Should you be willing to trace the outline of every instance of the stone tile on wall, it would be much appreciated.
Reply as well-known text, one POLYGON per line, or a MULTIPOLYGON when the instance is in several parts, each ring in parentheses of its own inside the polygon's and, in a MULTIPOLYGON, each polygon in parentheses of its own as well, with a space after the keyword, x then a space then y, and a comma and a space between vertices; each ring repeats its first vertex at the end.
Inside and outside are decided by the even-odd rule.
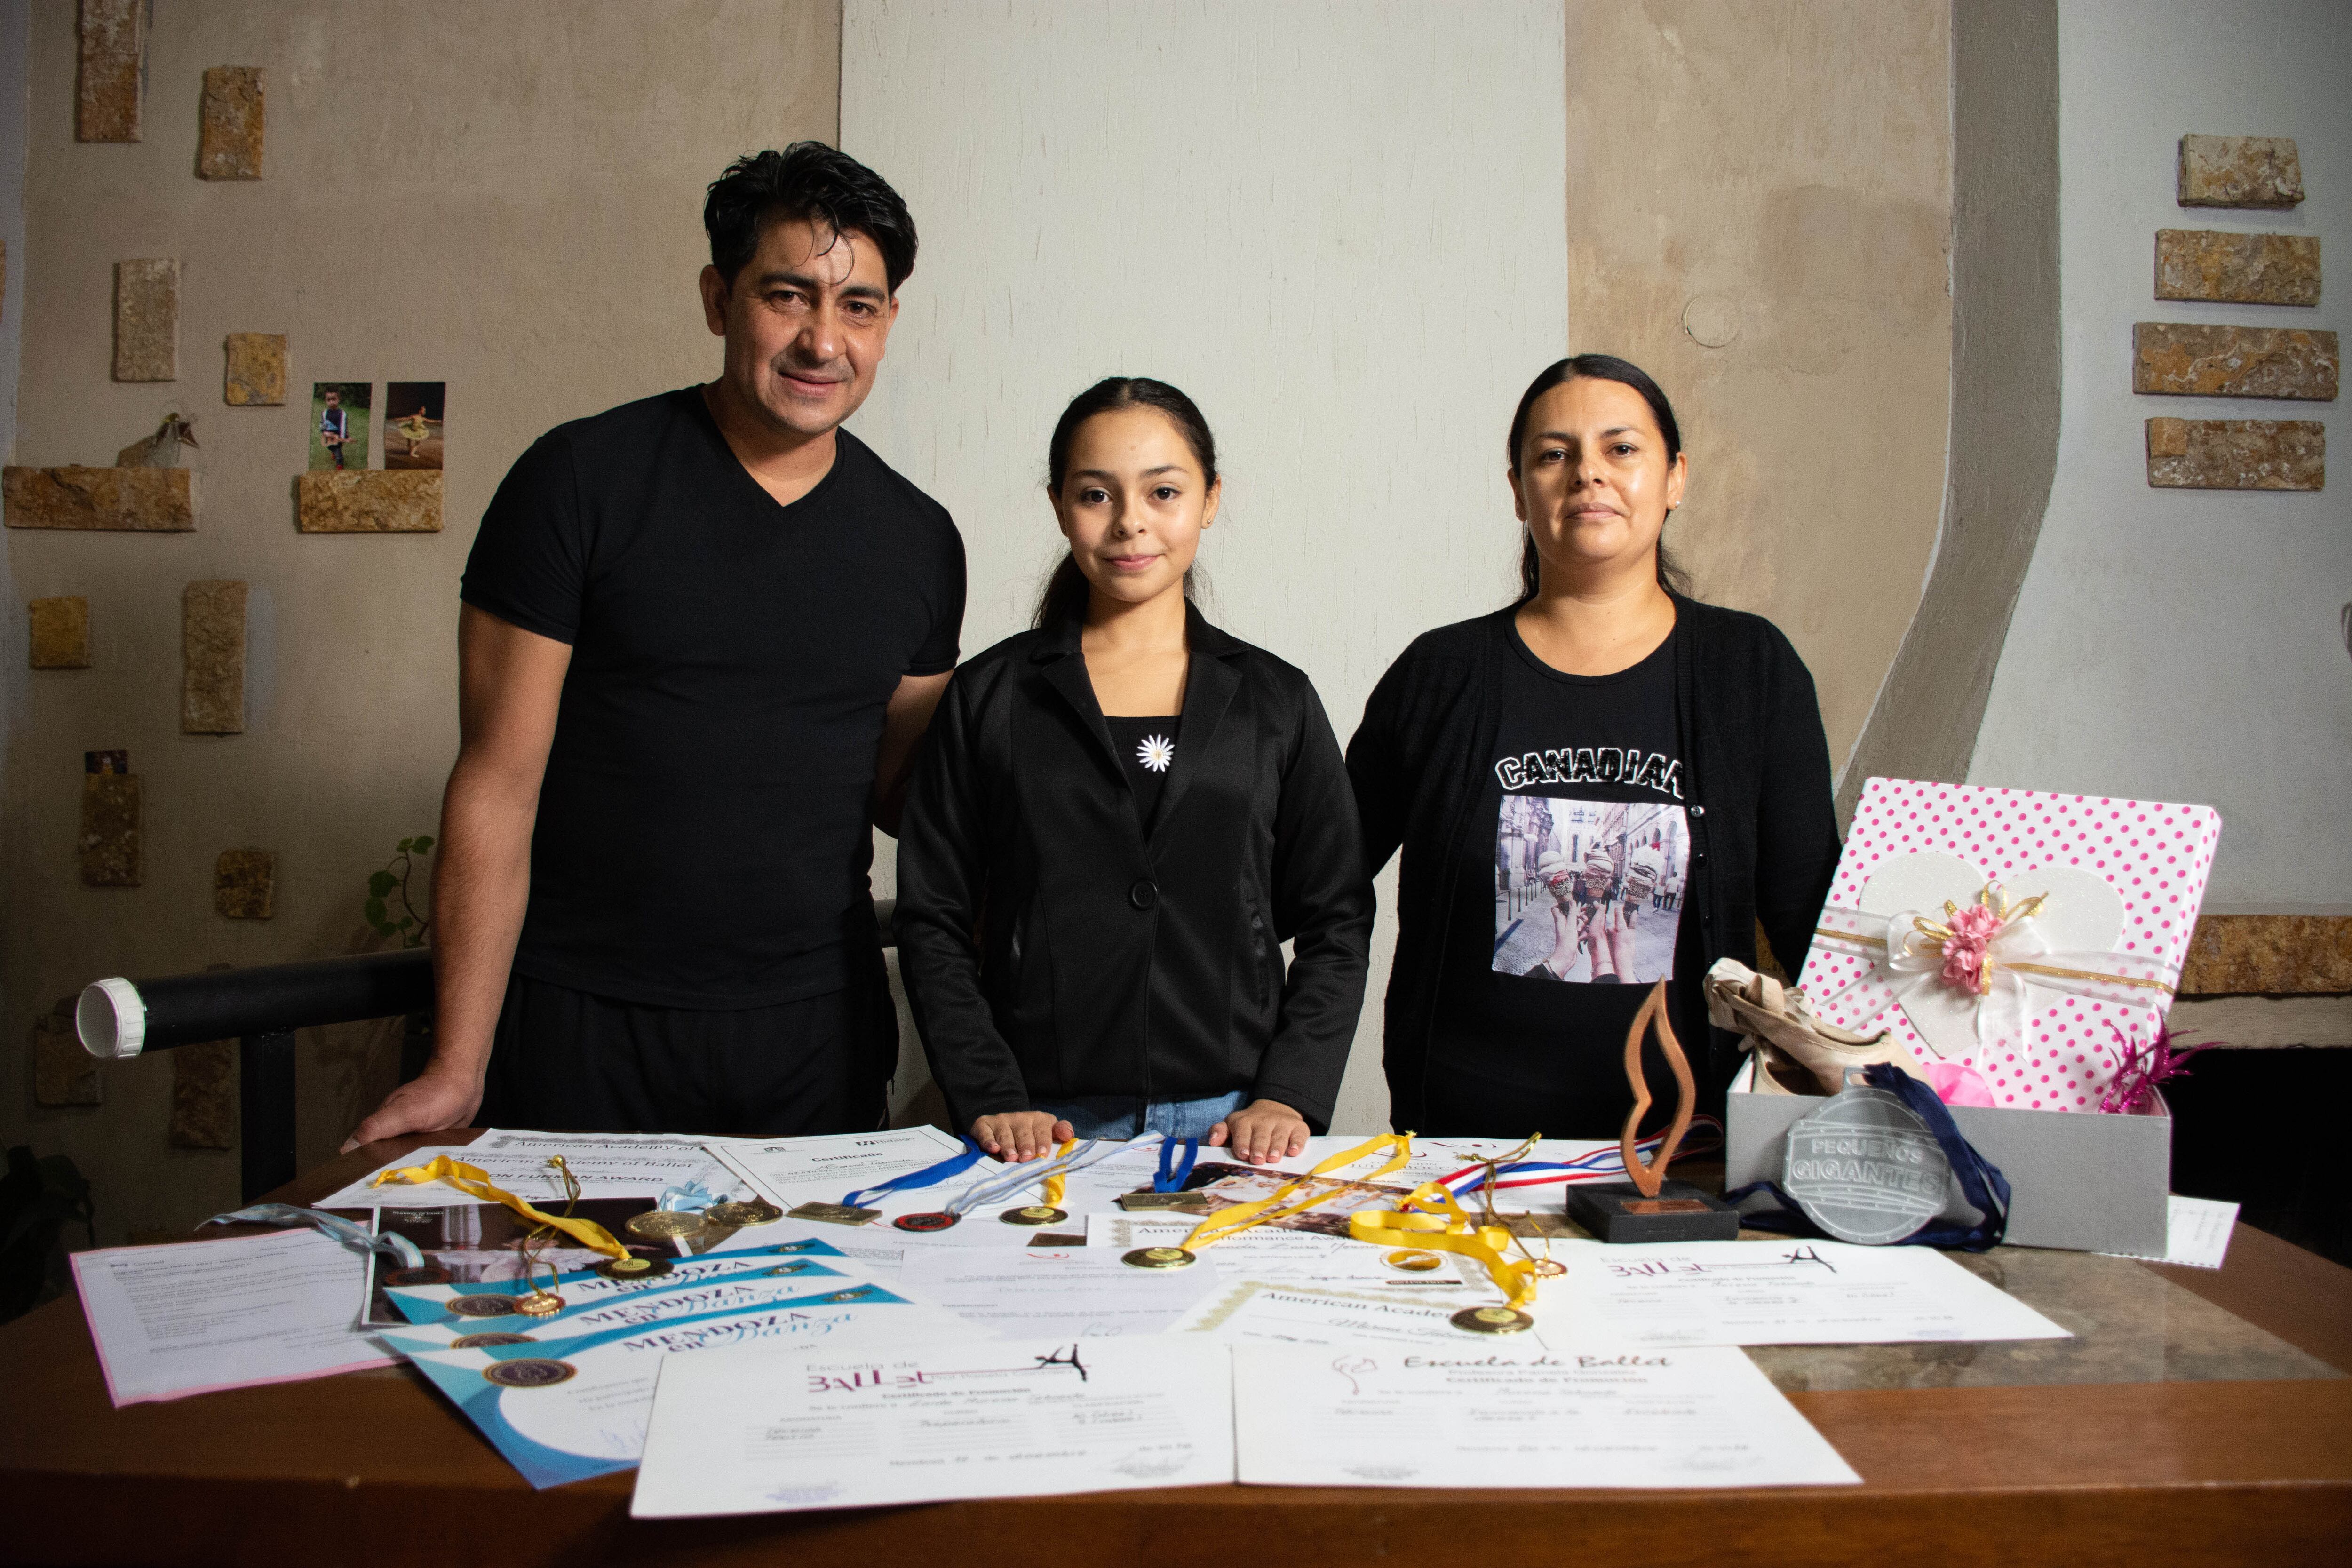
POLYGON ((184 676, 182 731, 194 734, 241 733, 245 727, 244 700, 247 584, 242 581, 205 580, 190 583, 184 591, 184 676))
POLYGON ((194 475, 191 469, 157 468, 8 467, 0 472, 0 493, 4 493, 6 527, 81 531, 184 531, 196 527, 194 475))
POLYGON ((235 332, 225 337, 225 403, 238 406, 282 405, 285 401, 287 368, 287 338, 282 334, 235 332))
POLYGON ((2159 229, 2157 233, 2155 296, 2159 299, 2316 307, 2321 296, 2321 240, 2317 236, 2240 233, 2208 230, 2159 229))
POLYGON ((439 531, 442 527, 443 471, 439 470, 320 470, 306 472, 298 477, 298 525, 303 532, 380 532, 439 531))
POLYGON ((103 1080, 100 1071, 100 1063, 79 1044, 73 1016, 79 997, 71 995, 60 1000, 50 1012, 37 1018, 32 1026, 36 1103, 44 1107, 97 1106, 102 1103, 103 1080))
POLYGON ((2213 489, 2323 490, 2326 446, 2324 424, 2315 421, 2202 420, 2158 417, 2146 421, 2147 479, 2150 487, 2213 489))
POLYGON ((141 142, 148 0, 79 0, 76 131, 77 140, 87 142, 141 142))
POLYGON ((2336 397, 2339 368, 2338 339, 2334 331, 2144 321, 2134 324, 2133 392, 2142 394, 2329 401, 2336 397))
POLYGON ((85 773, 78 845, 82 882, 89 887, 139 887, 142 878, 141 778, 134 773, 85 773))
POLYGON ((172 1052, 173 1066, 173 1106, 168 1136, 171 1148, 192 1150, 227 1150, 235 1148, 238 1094, 238 1079, 235 1040, 219 1040, 180 1047, 172 1052))
POLYGON ((223 851, 216 859, 215 888, 215 911, 227 918, 244 920, 269 920, 274 912, 275 852, 257 849, 232 849, 223 851))
POLYGON ((177 379, 179 292, 179 264, 175 258, 121 260, 115 267, 113 379, 119 382, 170 382, 177 379))
POLYGON ((2299 205, 2305 196, 2295 142, 2288 138, 2189 134, 2180 139, 2178 166, 2178 203, 2182 206, 2289 208, 2299 205))
POLYGON ((265 70, 257 66, 225 66, 205 70, 197 174, 201 178, 215 180, 258 180, 262 174, 265 70))
POLYGON ((2352 994, 2352 917, 2273 914, 2205 915, 2199 918, 2179 986, 2179 994, 2352 994))
POLYGON ((75 595, 34 599, 27 605, 30 631, 30 668, 37 669, 78 669, 90 668, 88 597, 75 595))

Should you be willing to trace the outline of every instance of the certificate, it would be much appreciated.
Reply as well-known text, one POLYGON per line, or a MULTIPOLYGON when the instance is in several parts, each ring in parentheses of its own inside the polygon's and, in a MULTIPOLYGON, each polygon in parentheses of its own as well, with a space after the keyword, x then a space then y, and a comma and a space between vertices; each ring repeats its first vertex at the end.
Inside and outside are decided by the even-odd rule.
MULTIPOLYGON (((1381 1292, 1339 1290, 1251 1280, 1227 1286, 1193 1308, 1173 1328, 1177 1334, 1196 1333, 1228 1342, 1266 1341, 1320 1346, 1346 1346, 1369 1342, 1460 1346, 1496 1344, 1498 1339, 1458 1328, 1452 1320, 1462 1303, 1451 1300, 1417 1300, 1381 1292)), ((1508 1336, 1511 1346, 1548 1348, 1539 1312, 1534 1328, 1508 1336)), ((1485 1300, 1491 1304, 1496 1298, 1490 1290, 1485 1300)))
POLYGON ((1859 1484, 1860 1478, 1741 1352, 1723 1346, 1643 1352, 1602 1348, 1551 1352, 1519 1342, 1422 1348, 1379 1344, 1318 1348, 1253 1343, 1233 1346, 1238 1479, 1268 1485, 1600 1488, 1692 1488, 1859 1484))
POLYGON ((720 1197, 740 1191, 743 1184, 698 1140, 653 1135, 613 1134, 563 1134, 488 1130, 468 1145, 419 1148, 330 1197, 317 1206, 410 1206, 484 1201, 441 1182, 373 1184, 383 1172, 428 1163, 439 1154, 480 1168, 492 1184, 541 1206, 567 1200, 560 1175, 547 1162, 559 1154, 580 1184, 583 1200, 656 1196, 670 1187, 698 1183, 720 1197))
MULTIPOLYGON (((1454 1256, 1413 1248, 1409 1236, 1385 1246, 1269 1227, 1256 1227, 1221 1239, 1199 1255, 1228 1286, 1250 1280, 1353 1290, 1392 1291, 1402 1296, 1486 1302, 1499 1297, 1477 1265, 1475 1279, 1465 1275, 1454 1256), (1387 1260, 1405 1253, 1419 1260, 1437 1259, 1434 1268, 1402 1268, 1387 1260)), ((1200 1219, 1112 1213, 1088 1215, 1088 1248, 1118 1257, 1131 1249, 1181 1246, 1200 1219)), ((1197 1265, 1186 1273, 1209 1272, 1197 1265)))
POLYGON ((1861 1247, 1828 1241, 1729 1242, 1605 1246, 1591 1242, 1559 1250, 1569 1272, 1546 1283, 1538 1317, 1573 1322, 1580 1333, 1636 1346, 1790 1344, 2060 1339, 2068 1331, 1948 1258, 1925 1247, 1861 1247))
MULTIPOLYGON (((830 1135, 764 1141, 732 1141, 710 1144, 711 1152, 773 1203, 787 1209, 805 1202, 838 1203, 851 1192, 874 1187, 954 1157, 965 1150, 961 1141, 927 1124, 868 1133, 830 1135)), ((870 1205, 887 1215, 937 1209, 971 1184, 1003 1170, 999 1163, 984 1157, 965 1172, 934 1185, 895 1192, 870 1205)))
MULTIPOLYGON (((485 1338, 508 1342, 406 1350, 409 1362, 450 1399, 535 1489, 633 1468, 642 1448, 657 1373, 665 1360, 705 1359, 697 1352, 756 1345, 890 1344, 970 1331, 955 1320, 916 1306, 878 1287, 864 1286, 850 1291, 820 1291, 755 1306, 605 1329, 576 1337, 542 1338, 528 1319, 507 1316, 482 1321, 485 1338)), ((732 1365, 735 1357, 709 1357, 732 1365)))
POLYGON ((361 1368, 394 1364, 382 1345, 356 1326, 366 1258, 333 1237, 304 1228, 275 1234, 176 1244, 91 1250, 70 1255, 74 1277, 111 1399, 117 1406, 230 1388, 319 1377, 361 1368))
POLYGON ((1126 1266, 1117 1253, 1082 1247, 1070 1249, 982 1250, 971 1248, 929 1248, 913 1253, 898 1278, 898 1289, 911 1299, 951 1313, 969 1323, 971 1334, 1033 1339, 1074 1339, 1162 1332, 1218 1286, 1217 1271, 1202 1266, 1160 1271, 1126 1266))
POLYGON ((481 1304, 498 1305, 521 1292, 521 1284, 457 1283, 387 1289, 406 1323, 382 1331, 385 1342, 403 1352, 444 1348, 488 1331, 522 1331, 541 1340, 580 1337, 613 1327, 640 1327, 828 1291, 845 1293, 874 1283, 811 1255, 785 1252, 724 1254, 675 1264, 668 1273, 651 1280, 615 1280, 587 1270, 558 1276, 551 1287, 564 1305, 552 1314, 530 1319, 509 1312, 482 1316, 468 1310, 481 1304))
POLYGON ((639 1518, 744 1513, 1223 1483, 1234 1479, 1232 1386, 1226 1348, 1213 1342, 1131 1338, 1081 1341, 945 1342, 860 1354, 826 1349, 803 1355, 675 1356, 666 1363, 631 1512, 639 1518))

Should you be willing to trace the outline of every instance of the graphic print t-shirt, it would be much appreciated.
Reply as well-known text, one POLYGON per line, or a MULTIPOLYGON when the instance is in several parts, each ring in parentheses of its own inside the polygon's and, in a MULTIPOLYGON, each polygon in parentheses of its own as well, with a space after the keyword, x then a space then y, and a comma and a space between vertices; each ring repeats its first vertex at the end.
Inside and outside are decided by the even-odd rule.
MULTIPOLYGON (((1514 628, 1494 756, 1481 759, 1487 777, 1474 841, 1463 847, 1481 863, 1463 868, 1461 900, 1454 914, 1439 1023, 1442 1068, 1526 1095, 1547 1136, 1614 1137, 1633 1100, 1622 1068, 1624 1035, 1651 986, 1673 976, 1691 850, 1675 700, 1674 635, 1640 663, 1610 677, 1573 677, 1549 668, 1528 648, 1514 628)), ((1673 1080, 1654 1068, 1648 1081, 1670 1109, 1673 1080)), ((1447 1127, 1437 1131, 1483 1134, 1489 1128, 1447 1127)), ((1679 1037, 1690 1042, 1677 1006, 1673 1019, 1679 1037)))

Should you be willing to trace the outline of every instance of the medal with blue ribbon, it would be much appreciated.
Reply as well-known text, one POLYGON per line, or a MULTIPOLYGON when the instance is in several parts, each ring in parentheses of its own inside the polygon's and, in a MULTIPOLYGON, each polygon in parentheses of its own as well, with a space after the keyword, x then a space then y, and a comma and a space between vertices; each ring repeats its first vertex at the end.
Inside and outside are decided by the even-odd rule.
MULTIPOLYGON (((892 1192, 917 1190, 942 1183, 970 1169, 983 1154, 974 1140, 965 1137, 962 1150, 944 1160, 872 1186, 850 1191, 837 1203, 806 1202, 789 1211, 793 1217, 831 1224, 863 1226, 880 1216, 880 1209, 869 1206, 874 1200, 892 1192)), ((902 1226, 905 1229, 941 1228, 945 1226, 902 1226)), ((928 1216, 900 1216, 904 1219, 928 1216)))
POLYGON ((1067 1175, 1132 1149, 1131 1143, 1097 1139, 1082 1142, 1074 1138, 1062 1143, 1055 1155, 1040 1165, 1014 1165, 1003 1173, 977 1183, 939 1212, 898 1216, 893 1223, 895 1227, 912 1232, 936 1231, 950 1227, 978 1206, 1010 1195, 1027 1186, 1042 1184, 1041 1203, 1005 1210, 999 1217, 1009 1225, 1039 1226, 1065 1221, 1069 1215, 1060 1207, 1067 1175))

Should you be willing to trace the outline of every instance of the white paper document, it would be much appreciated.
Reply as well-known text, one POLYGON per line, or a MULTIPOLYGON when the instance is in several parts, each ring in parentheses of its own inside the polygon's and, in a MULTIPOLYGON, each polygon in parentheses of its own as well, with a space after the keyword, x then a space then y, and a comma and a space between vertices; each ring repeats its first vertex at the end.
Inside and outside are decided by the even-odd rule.
MULTIPOLYGON (((1184 1272, 1211 1272, 1230 1285, 1250 1280, 1342 1289, 1391 1291, 1403 1295, 1483 1303, 1501 1298, 1479 1268, 1475 1282, 1457 1268, 1454 1257, 1412 1247, 1409 1238, 1386 1246, 1257 1226, 1219 1240, 1200 1254, 1202 1263, 1184 1272), (1387 1261, 1402 1253, 1439 1259, 1434 1268, 1408 1268, 1387 1261)), ((1115 1257, 1132 1249, 1180 1246, 1199 1220, 1112 1213, 1088 1215, 1087 1248, 1115 1257)))
POLYGON ((547 1161, 560 1154, 581 1184, 581 1200, 656 1196, 668 1188, 697 1183, 718 1194, 749 1196, 746 1186, 698 1140, 634 1134, 555 1134, 492 1129, 483 1132, 470 1145, 420 1148, 337 1193, 315 1206, 409 1206, 483 1201, 442 1182, 373 1184, 382 1172, 425 1164, 440 1154, 478 1167, 492 1184, 537 1205, 560 1204, 567 1197, 559 1174, 547 1161))
POLYGON ((2107 1254, 2203 1268, 2219 1269, 2223 1264, 2241 1205, 2234 1203, 2172 1195, 2168 1199, 2167 1251, 2161 1258, 2149 1258, 2135 1254, 2107 1254))
MULTIPOLYGON (((927 1124, 875 1132, 712 1143, 711 1151, 773 1203, 788 1209, 804 1202, 839 1203, 849 1193, 870 1188, 949 1160, 964 1151, 961 1141, 927 1124)), ((983 1158, 965 1171, 930 1185, 892 1194, 872 1205, 888 1215, 938 1209, 973 1182, 1004 1168, 992 1159, 983 1158)))
POLYGON ((166 1400, 210 1391, 304 1379, 393 1363, 382 1344, 355 1327, 366 1269, 363 1255, 317 1231, 303 1229, 254 1237, 79 1252, 71 1256, 76 1282, 114 1405, 166 1400))
POLYGON ((1538 1323, 1572 1323, 1578 1335, 1632 1346, 1864 1343, 1927 1341, 1977 1342, 2068 1338, 2068 1331, 1937 1251, 1924 1247, 1861 1247, 1823 1240, 1602 1246, 1588 1242, 1557 1251, 1569 1272, 1543 1285, 1538 1323))
POLYGON ((1217 1272, 1204 1266, 1155 1271, 1124 1265, 1116 1253, 1084 1247, 1070 1249, 929 1249, 911 1253, 898 1278, 898 1289, 909 1299, 952 1313, 971 1325, 971 1332, 1027 1339, 1101 1337, 1163 1332, 1219 1285, 1217 1272))
POLYGON ((1253 1343, 1233 1346, 1238 1480, 1268 1485, 1600 1488, 1689 1488, 1859 1484, 1860 1478, 1741 1352, 1722 1347, 1632 1352, 1616 1349, 1548 1352, 1514 1338, 1444 1350, 1365 1344, 1333 1349, 1253 1343))
MULTIPOLYGON (((1370 1291, 1349 1291, 1251 1280, 1224 1286, 1201 1301, 1173 1326, 1175 1334, 1195 1333, 1226 1342, 1266 1341, 1339 1348, 1370 1342, 1458 1347, 1496 1343, 1496 1337, 1462 1330, 1451 1321, 1463 1303, 1453 1300, 1423 1300, 1370 1291)), ((1549 1349, 1539 1312, 1536 1327, 1508 1337, 1514 1345, 1549 1349)))
POLYGON ((669 1357, 664 1364, 631 1512, 639 1517, 730 1514, 1223 1483, 1234 1479, 1232 1383, 1226 1348, 1213 1342, 1130 1338, 1085 1341, 960 1341, 901 1346, 862 1355, 828 1350, 782 1355, 751 1351, 721 1357, 669 1357))

